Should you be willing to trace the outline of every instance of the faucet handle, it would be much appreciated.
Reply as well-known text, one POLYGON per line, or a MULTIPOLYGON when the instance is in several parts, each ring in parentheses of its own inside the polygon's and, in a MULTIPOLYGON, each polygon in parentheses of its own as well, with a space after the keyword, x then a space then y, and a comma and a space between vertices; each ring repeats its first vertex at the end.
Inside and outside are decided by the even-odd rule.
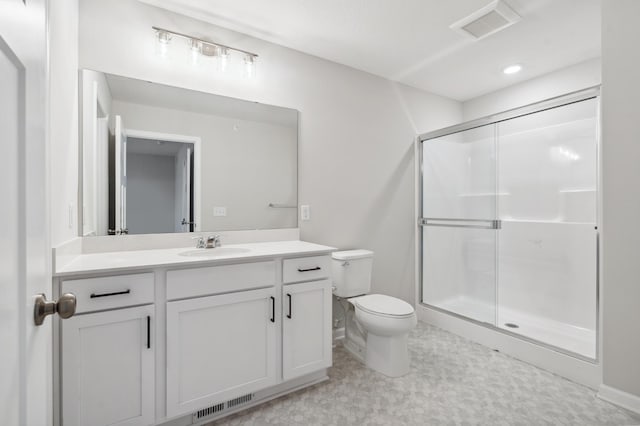
POLYGON ((206 246, 205 240, 203 236, 195 236, 190 238, 197 241, 196 246, 196 248, 205 248, 206 246))
POLYGON ((221 237, 219 234, 215 234, 217 235, 214 235, 207 237, 207 247, 216 248, 214 247, 219 247, 221 244, 221 237))

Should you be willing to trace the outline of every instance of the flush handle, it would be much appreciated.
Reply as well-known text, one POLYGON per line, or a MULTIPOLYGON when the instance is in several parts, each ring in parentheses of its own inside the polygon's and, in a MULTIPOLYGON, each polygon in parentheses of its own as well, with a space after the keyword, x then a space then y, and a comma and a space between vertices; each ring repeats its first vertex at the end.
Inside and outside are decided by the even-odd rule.
POLYGON ((71 293, 65 293, 60 297, 58 301, 47 301, 45 294, 39 294, 35 296, 34 319, 35 325, 39 326, 43 324, 45 318, 49 315, 57 313, 62 319, 66 319, 72 317, 76 311, 77 300, 75 295, 71 293))

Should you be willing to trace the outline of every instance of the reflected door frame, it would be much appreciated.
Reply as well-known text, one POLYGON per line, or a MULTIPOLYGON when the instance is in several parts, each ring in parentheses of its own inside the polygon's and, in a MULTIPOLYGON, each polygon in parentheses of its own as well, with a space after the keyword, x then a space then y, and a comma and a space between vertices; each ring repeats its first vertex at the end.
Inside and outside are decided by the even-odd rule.
POLYGON ((202 188, 201 179, 202 172, 201 163, 201 158, 202 154, 201 147, 202 145, 200 137, 196 136, 173 134, 150 131, 131 129, 125 129, 125 133, 128 138, 144 139, 168 141, 178 143, 193 144, 194 148, 193 165, 193 191, 193 216, 195 224, 192 231, 187 230, 183 232, 197 232, 202 231, 201 188, 202 188))

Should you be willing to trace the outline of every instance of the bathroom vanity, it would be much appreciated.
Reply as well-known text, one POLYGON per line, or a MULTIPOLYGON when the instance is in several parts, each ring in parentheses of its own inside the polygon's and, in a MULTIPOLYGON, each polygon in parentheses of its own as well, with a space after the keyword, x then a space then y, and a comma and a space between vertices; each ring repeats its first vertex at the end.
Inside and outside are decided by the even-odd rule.
POLYGON ((76 315, 66 320, 54 319, 54 396, 61 395, 54 405, 59 412, 53 416, 60 425, 187 425, 207 422, 289 392, 327 379, 327 369, 332 363, 330 254, 334 248, 300 241, 284 241, 233 245, 210 249, 178 248, 80 254, 55 271, 54 290, 57 296, 72 292, 77 298, 76 315))

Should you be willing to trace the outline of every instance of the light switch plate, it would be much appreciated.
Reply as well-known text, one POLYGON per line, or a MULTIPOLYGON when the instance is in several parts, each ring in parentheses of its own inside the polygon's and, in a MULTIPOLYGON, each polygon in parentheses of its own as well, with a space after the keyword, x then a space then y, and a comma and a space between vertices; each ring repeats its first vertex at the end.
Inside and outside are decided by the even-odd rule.
POLYGON ((213 210, 213 215, 217 217, 221 217, 226 216, 227 212, 226 211, 226 207, 214 207, 213 210))
POLYGON ((301 205, 300 207, 301 219, 302 221, 306 221, 310 220, 310 206, 308 205, 301 205))

